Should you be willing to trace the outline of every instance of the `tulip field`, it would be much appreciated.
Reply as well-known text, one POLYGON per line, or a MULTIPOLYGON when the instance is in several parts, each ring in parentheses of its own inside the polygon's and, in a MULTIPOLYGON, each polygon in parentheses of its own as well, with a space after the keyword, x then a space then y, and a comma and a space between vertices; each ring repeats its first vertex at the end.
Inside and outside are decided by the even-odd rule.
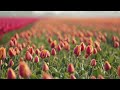
POLYGON ((3 31, 7 30, 3 37, 2 38, 1 36, 0 45, 0 79, 119 79, 120 77, 120 18, 47 18, 41 20, 37 19, 35 22, 35 19, 29 20, 23 19, 19 21, 13 21, 14 24, 11 24, 8 19, 6 20, 10 24, 5 26, 1 18, 0 20, 0 35, 2 36, 2 31, 3 31), (12 29, 8 28, 8 25, 13 25, 12 29), (16 24, 21 27, 22 28, 17 28, 16 24), (32 24, 28 23, 32 21, 32 24), (3 25, 5 29, 1 28, 3 27, 3 25))

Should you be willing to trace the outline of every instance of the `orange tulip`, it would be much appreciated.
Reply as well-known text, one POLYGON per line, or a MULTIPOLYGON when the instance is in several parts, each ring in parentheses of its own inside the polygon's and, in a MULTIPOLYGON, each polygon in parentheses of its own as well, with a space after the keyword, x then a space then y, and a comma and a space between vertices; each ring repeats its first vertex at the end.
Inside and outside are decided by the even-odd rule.
POLYGON ((23 61, 20 61, 19 64, 19 75, 24 78, 30 78, 31 74, 32 74, 30 69, 27 64, 23 61))
POLYGON ((14 43, 11 39, 9 43, 10 47, 13 47, 14 45, 14 43))
POLYGON ((7 79, 16 79, 16 75, 12 68, 8 68, 7 75, 7 79))
POLYGON ((6 48, 2 47, 0 49, 0 59, 5 59, 6 57, 6 48))
POLYGON ((15 48, 16 54, 17 56, 20 52, 18 48, 16 46, 15 48))
POLYGON ((16 33, 14 37, 15 37, 17 41, 19 39, 19 35, 16 33))

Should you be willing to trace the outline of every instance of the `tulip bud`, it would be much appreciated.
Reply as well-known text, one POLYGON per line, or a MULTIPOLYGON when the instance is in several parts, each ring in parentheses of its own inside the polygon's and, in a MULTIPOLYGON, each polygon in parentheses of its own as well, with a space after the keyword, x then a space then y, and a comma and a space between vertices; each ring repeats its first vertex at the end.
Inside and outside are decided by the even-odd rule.
POLYGON ((117 48, 119 47, 119 42, 115 41, 114 43, 114 47, 117 48))
POLYGON ((12 57, 16 55, 16 51, 12 48, 9 48, 9 56, 12 57))
POLYGON ((81 51, 84 51, 86 47, 86 46, 83 42, 79 45, 81 46, 81 51))
POLYGON ((78 56, 81 54, 81 49, 80 45, 77 45, 74 49, 74 53, 77 57, 78 56))
POLYGON ((51 43, 53 41, 52 38, 48 38, 48 42, 51 43))
POLYGON ((120 76, 120 66, 118 66, 117 71, 119 78, 120 76))
POLYGON ((2 47, 0 49, 0 59, 3 59, 3 61, 6 57, 6 48, 2 47))
POLYGON ((61 48, 62 49, 60 45, 58 45, 57 48, 58 53, 60 50, 61 52, 61 48))
POLYGON ((14 37, 18 40, 19 39, 19 35, 16 33, 14 37))
POLYGON ((93 47, 90 45, 89 44, 86 48, 86 54, 90 55, 90 53, 91 55, 93 51, 93 47))
POLYGON ((16 54, 17 56, 20 52, 18 48, 16 46, 15 48, 16 54))
POLYGON ((22 48, 25 48, 26 46, 26 44, 24 43, 22 43, 22 48))
POLYGON ((44 50, 44 46, 42 45, 39 50, 41 51, 44 50))
POLYGON ((45 58, 50 57, 50 54, 48 50, 42 50, 40 54, 40 56, 42 59, 45 58))
POLYGON ((16 79, 16 75, 12 68, 8 68, 7 75, 7 79, 16 79))
POLYGON ((94 47, 93 54, 97 54, 97 49, 95 48, 94 47))
POLYGON ((51 42, 51 48, 55 48, 57 43, 55 39, 54 41, 51 42))
POLYGON ((23 61, 20 61, 19 66, 19 75, 24 78, 30 78, 31 74, 32 74, 30 69, 27 64, 23 61))
POLYGON ((29 51, 27 51, 25 56, 26 60, 27 60, 31 61, 33 57, 32 56, 29 51))
POLYGON ((34 60, 35 63, 38 63, 39 61, 39 57, 37 55, 34 60))
POLYGON ((9 62, 9 67, 12 67, 14 64, 13 60, 11 59, 9 62))
POLYGON ((70 73, 74 73, 75 70, 73 64, 69 64, 68 67, 67 71, 70 73))
POLYGON ((51 55, 55 56, 56 54, 56 50, 53 48, 52 47, 51 54, 51 55))
POLYGON ((101 74, 100 76, 99 74, 98 79, 104 79, 104 78, 101 74))
POLYGON ((53 79, 53 78, 50 74, 44 73, 42 77, 42 79, 53 79))
POLYGON ((37 48, 35 52, 38 56, 40 53, 39 48, 38 50, 37 48))
POLYGON ((72 44, 76 44, 76 41, 73 37, 72 42, 72 44))
POLYGON ((9 44, 11 48, 12 47, 14 46, 14 43, 11 39, 9 44))
POLYGON ((92 59, 90 64, 92 65, 90 66, 96 66, 97 63, 95 59, 92 59))
POLYGON ((45 61, 42 67, 42 70, 46 72, 47 70, 48 72, 49 68, 47 64, 46 63, 45 61))
POLYGON ((104 67, 105 71, 107 71, 111 69, 111 66, 108 61, 106 61, 104 67))
POLYGON ((70 76, 70 79, 76 79, 76 78, 72 73, 70 76))
POLYGON ((90 79, 96 79, 96 77, 95 76, 91 76, 90 79))
POLYGON ((70 44, 69 46, 68 42, 65 41, 64 44, 64 49, 68 51, 70 50, 70 44))
POLYGON ((35 53, 33 47, 30 47, 28 50, 32 56, 34 53, 35 53))

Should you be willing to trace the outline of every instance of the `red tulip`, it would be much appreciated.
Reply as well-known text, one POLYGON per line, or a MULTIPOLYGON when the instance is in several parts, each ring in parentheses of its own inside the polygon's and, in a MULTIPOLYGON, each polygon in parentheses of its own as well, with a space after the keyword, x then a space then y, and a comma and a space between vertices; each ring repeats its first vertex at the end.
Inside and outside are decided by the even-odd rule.
POLYGON ((44 62, 43 67, 42 65, 42 70, 46 72, 46 71, 50 70, 49 69, 48 65, 44 62))
POLYGON ((35 63, 38 63, 39 61, 39 57, 37 55, 34 60, 35 63))
POLYGON ((77 45, 74 49, 74 53, 77 57, 78 56, 81 54, 81 49, 80 45, 77 45))
POLYGON ((114 43, 114 47, 117 48, 119 47, 119 42, 115 41, 114 43))
POLYGON ((11 39, 9 44, 11 48, 12 47, 14 46, 14 43, 11 39))
POLYGON ((86 47, 86 46, 83 42, 79 45, 81 46, 81 51, 84 51, 86 47))
POLYGON ((69 73, 74 73, 75 70, 73 64, 69 64, 68 67, 68 69, 67 69, 69 73))
POLYGON ((111 69, 111 66, 108 61, 106 61, 104 67, 105 70, 107 71, 111 69))
POLYGON ((51 37, 49 39, 48 37, 48 42, 51 43, 53 41, 51 37))
POLYGON ((38 56, 40 53, 39 48, 38 50, 37 48, 35 52, 38 56))
POLYGON ((52 41, 50 45, 51 45, 51 48, 55 48, 57 43, 55 39, 54 41, 52 41))
POLYGON ((51 55, 55 56, 56 54, 56 50, 53 48, 52 47, 51 54, 51 55))
POLYGON ((29 51, 27 51, 25 56, 26 60, 27 60, 31 61, 33 57, 32 56, 29 51))
POLYGON ((61 48, 62 49, 60 45, 58 45, 57 48, 58 53, 60 50, 61 52, 61 48))
POLYGON ((95 59, 92 59, 90 64, 92 65, 90 66, 96 66, 97 63, 95 59))
POLYGON ((90 53, 91 55, 93 51, 93 47, 90 45, 89 44, 86 48, 86 54, 90 55, 90 53))
POLYGON ((33 47, 30 47, 28 50, 32 56, 34 53, 35 53, 33 47))
POLYGON ((76 79, 76 78, 72 73, 70 76, 71 79, 76 79))
POLYGON ((16 75, 12 68, 8 68, 7 75, 7 79, 16 79, 16 75))
POLYGON ((9 47, 9 56, 12 57, 16 55, 16 51, 11 47, 10 49, 9 47))
POLYGON ((76 41, 74 37, 72 40, 72 44, 76 44, 76 41))
POLYGON ((95 48, 94 47, 93 54, 97 54, 97 49, 95 48))
POLYGON ((11 58, 9 62, 9 67, 12 67, 14 64, 13 60, 11 58))
POLYGON ((40 56, 42 59, 45 58, 50 57, 50 54, 48 50, 42 50, 40 54, 40 56))

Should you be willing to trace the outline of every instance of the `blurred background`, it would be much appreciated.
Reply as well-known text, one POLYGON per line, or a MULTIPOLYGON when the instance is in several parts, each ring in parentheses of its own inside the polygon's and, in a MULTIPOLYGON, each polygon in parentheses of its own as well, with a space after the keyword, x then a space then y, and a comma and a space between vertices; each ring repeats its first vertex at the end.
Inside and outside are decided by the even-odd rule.
POLYGON ((57 16, 58 17, 120 17, 120 11, 0 11, 0 16, 2 17, 6 16, 9 17, 7 16, 13 17, 18 16, 22 17, 20 16, 25 17, 40 17, 38 16, 43 17, 47 17, 48 16, 53 17, 57 16))

